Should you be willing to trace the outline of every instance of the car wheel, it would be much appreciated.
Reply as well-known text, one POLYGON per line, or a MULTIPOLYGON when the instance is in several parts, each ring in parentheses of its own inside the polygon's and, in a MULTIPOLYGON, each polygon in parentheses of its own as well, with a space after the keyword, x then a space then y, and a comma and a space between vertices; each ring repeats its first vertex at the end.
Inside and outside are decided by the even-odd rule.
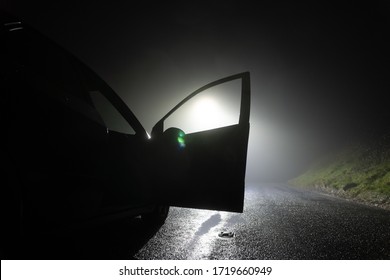
POLYGON ((149 224, 160 225, 164 224, 169 212, 169 206, 161 205, 157 205, 152 212, 146 213, 141 215, 141 219, 146 223, 149 224))

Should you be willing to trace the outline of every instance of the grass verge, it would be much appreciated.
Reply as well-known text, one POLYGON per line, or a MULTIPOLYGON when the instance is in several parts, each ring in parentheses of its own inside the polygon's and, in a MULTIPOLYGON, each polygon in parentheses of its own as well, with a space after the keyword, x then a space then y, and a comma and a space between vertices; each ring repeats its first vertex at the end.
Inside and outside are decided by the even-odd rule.
POLYGON ((362 144, 356 144, 339 152, 323 158, 317 162, 307 171, 303 174, 289 181, 290 184, 301 187, 312 188, 341 197, 390 210, 390 133, 374 141, 362 144))

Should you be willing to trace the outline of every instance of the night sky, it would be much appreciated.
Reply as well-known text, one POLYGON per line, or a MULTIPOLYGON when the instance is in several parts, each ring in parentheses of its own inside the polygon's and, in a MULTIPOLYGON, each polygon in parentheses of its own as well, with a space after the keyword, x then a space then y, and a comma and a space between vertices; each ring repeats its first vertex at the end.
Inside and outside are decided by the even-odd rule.
POLYGON ((358 140, 376 137, 382 133, 389 131, 390 55, 390 5, 384 1, 349 2, 313 1, 296 3, 292 1, 184 1, 157 3, 148 0, 139 5, 136 1, 45 1, 1 1, 1 8, 19 17, 73 53, 100 75, 126 102, 148 132, 157 121, 188 94, 207 83, 220 78, 245 71, 251 71, 252 87, 251 128, 248 159, 247 182, 284 180, 297 175, 319 157, 358 140))

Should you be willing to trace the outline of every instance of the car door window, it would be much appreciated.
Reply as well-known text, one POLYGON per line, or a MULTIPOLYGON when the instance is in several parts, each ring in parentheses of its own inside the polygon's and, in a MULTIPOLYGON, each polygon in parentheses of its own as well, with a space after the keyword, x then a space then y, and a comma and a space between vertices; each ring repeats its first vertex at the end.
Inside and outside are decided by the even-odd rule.
POLYGON ((166 186, 160 194, 165 204, 183 207, 239 212, 243 212, 247 149, 250 125, 249 121, 250 111, 250 72, 245 72, 220 79, 203 86, 186 97, 170 111, 153 127, 151 137, 156 146, 159 170, 156 183, 166 186))
POLYGON ((164 129, 165 130, 171 127, 178 127, 187 133, 191 133, 223 127, 238 124, 239 120, 241 96, 241 80, 234 80, 221 84, 217 85, 206 90, 197 95, 185 103, 181 107, 165 120, 164 129))

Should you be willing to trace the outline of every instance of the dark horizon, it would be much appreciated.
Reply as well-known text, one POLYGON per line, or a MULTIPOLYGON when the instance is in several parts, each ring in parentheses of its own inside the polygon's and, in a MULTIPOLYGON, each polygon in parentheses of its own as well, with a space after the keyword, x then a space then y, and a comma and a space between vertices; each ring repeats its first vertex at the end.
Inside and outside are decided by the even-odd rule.
POLYGON ((390 131, 388 101, 390 69, 389 14, 389 4, 383 1, 376 1, 369 4, 340 2, 306 3, 261 3, 257 5, 244 1, 216 1, 212 2, 154 4, 135 6, 128 2, 110 4, 92 1, 77 2, 67 1, 54 2, 36 1, 32 3, 21 1, 2 1, 1 8, 19 17, 73 53, 100 75, 124 100, 149 132, 154 124, 174 106, 191 92, 207 83, 229 75, 245 71, 251 71, 252 93, 251 126, 248 159, 247 181, 282 180, 301 172, 313 161, 321 156, 350 143, 374 138, 390 131))

